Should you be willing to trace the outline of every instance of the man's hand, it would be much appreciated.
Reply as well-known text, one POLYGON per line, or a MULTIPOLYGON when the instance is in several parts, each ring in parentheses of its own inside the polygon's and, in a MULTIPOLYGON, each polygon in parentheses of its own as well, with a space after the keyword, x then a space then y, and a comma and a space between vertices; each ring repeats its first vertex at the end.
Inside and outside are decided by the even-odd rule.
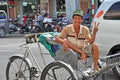
POLYGON ((84 59, 82 60, 87 61, 87 59, 86 54, 82 52, 81 55, 80 59, 84 59))
POLYGON ((96 33, 98 30, 99 23, 96 23, 95 21, 93 33, 96 33))
POLYGON ((65 38, 64 40, 63 45, 63 50, 66 51, 67 51, 69 47, 68 42, 65 38))

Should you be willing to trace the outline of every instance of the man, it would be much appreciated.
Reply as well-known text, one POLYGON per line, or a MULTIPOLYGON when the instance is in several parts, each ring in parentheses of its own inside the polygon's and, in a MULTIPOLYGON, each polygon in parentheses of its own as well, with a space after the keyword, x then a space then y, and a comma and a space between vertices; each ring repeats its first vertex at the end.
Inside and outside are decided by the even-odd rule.
POLYGON ((63 26, 66 26, 69 22, 69 20, 67 16, 66 17, 66 13, 63 13, 62 22, 63 26))
POLYGON ((91 54, 93 56, 94 66, 94 70, 97 70, 98 72, 98 63, 99 53, 98 48, 96 44, 94 44, 96 34, 98 30, 98 28, 99 22, 97 25, 95 22, 93 33, 91 37, 89 30, 86 26, 81 25, 81 24, 83 20, 83 11, 79 9, 78 9, 74 11, 73 14, 72 19, 73 17, 73 24, 70 24, 65 27, 62 31, 58 37, 56 37, 56 42, 57 42, 63 45, 63 48, 65 51, 69 49, 67 48, 71 48, 72 49, 79 54, 80 54, 80 58, 86 60, 86 56, 87 56, 85 53, 85 49, 83 48, 89 47, 90 50, 90 47, 92 51, 91 54))
POLYGON ((39 13, 38 12, 37 20, 39 21, 43 21, 43 16, 39 13))
POLYGON ((88 10, 83 16, 83 21, 86 25, 87 24, 89 23, 89 19, 90 15, 89 8, 88 10))

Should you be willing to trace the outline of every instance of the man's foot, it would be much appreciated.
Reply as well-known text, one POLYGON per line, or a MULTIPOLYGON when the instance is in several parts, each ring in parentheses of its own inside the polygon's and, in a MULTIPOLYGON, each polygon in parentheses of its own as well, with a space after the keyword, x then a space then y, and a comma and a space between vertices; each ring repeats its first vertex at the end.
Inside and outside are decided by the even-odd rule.
POLYGON ((91 69, 90 72, 88 72, 89 75, 99 72, 101 69, 99 67, 96 71, 96 69, 91 69))
POLYGON ((98 65, 96 66, 95 64, 94 69, 94 70, 98 71, 99 69, 98 65))

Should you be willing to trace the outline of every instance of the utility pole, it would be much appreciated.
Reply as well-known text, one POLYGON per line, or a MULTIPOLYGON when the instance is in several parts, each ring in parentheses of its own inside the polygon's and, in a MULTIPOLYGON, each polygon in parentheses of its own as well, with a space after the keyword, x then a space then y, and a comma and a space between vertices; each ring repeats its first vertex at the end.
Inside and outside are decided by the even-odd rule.
POLYGON ((90 0, 90 12, 91 18, 90 16, 90 21, 92 21, 92 19, 93 19, 96 12, 98 8, 98 0, 90 0))

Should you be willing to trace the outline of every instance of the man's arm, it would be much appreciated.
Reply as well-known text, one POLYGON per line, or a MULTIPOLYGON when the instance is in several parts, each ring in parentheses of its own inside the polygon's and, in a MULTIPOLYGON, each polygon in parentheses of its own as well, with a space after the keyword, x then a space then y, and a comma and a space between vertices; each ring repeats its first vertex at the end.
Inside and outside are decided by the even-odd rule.
POLYGON ((90 36, 90 32, 87 33, 87 39, 90 44, 94 43, 96 36, 96 34, 98 30, 99 23, 96 23, 95 21, 93 32, 92 36, 90 36))
POLYGON ((66 39, 62 39, 58 37, 56 37, 56 42, 61 43, 63 46, 63 48, 65 51, 69 49, 70 48, 76 52, 81 55, 81 59, 82 59, 86 60, 86 56, 84 52, 77 48, 76 46, 66 39))

